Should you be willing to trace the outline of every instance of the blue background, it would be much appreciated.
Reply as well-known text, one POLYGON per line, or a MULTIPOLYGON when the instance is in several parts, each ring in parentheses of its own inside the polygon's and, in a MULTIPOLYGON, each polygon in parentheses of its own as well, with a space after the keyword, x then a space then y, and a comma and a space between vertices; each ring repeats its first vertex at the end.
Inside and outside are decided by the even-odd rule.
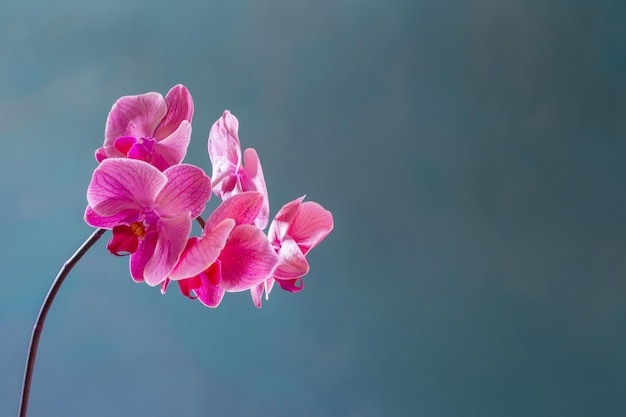
POLYGON ((258 150, 268 184, 272 215, 285 203, 303 194, 334 212, 335 231, 308 256, 313 267, 300 294, 275 291, 260 311, 254 308, 247 293, 229 294, 215 311, 172 292, 166 294, 131 281, 126 260, 108 255, 103 238, 73 270, 51 311, 43 336, 32 388, 30 416, 336 416, 340 417, 415 416, 626 416, 626 49, 625 3, 621 1, 439 1, 413 0, 175 1, 112 0, 107 2, 6 0, 0 11, 0 261, 3 267, 0 295, 0 416, 16 415, 28 338, 40 304, 58 268, 92 231, 83 221, 86 188, 96 163, 92 152, 102 144, 106 115, 117 97, 187 85, 195 101, 194 132, 186 161, 210 170, 205 144, 211 124, 228 108, 239 118, 242 145, 258 150))

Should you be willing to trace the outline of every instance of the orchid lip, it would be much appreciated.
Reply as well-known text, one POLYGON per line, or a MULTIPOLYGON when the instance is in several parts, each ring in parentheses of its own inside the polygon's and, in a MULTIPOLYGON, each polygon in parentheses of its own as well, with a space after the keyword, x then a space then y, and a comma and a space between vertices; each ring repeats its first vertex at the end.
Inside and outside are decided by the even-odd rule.
POLYGON ((147 162, 151 162, 155 146, 155 140, 148 137, 143 137, 137 138, 133 136, 122 136, 115 140, 114 145, 115 148, 126 156, 131 159, 141 160, 147 162))
POLYGON ((144 233, 143 225, 140 223, 134 223, 128 226, 124 225, 117 226, 113 228, 113 235, 106 248, 115 256, 125 256, 136 252, 139 246, 140 239, 143 239, 142 233, 144 233))

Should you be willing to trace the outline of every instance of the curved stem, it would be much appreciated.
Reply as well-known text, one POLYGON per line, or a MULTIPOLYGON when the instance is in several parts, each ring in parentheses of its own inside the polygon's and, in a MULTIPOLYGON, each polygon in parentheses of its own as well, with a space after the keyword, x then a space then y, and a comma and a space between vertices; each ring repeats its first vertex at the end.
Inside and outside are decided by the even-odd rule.
POLYGON ((46 296, 36 321, 31 337, 23 383, 19 412, 19 417, 25 417, 27 412, 28 403, 33 372, 39 341, 45 320, 52 303, 64 280, 75 265, 82 257, 98 240, 104 233, 107 229, 97 229, 82 245, 64 264, 58 273, 46 296))
POLYGON ((205 226, 205 223, 204 218, 203 220, 201 216, 198 216, 196 219, 196 220, 201 227, 203 230, 205 226))

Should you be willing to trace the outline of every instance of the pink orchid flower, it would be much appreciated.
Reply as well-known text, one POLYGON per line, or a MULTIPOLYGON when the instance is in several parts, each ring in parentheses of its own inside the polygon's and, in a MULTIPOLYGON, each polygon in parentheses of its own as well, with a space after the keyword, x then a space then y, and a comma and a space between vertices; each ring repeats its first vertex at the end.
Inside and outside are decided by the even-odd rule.
POLYGON ((206 221, 203 237, 190 239, 179 261, 169 275, 169 279, 162 284, 162 293, 166 292, 170 280, 177 280, 182 293, 189 298, 196 298, 206 306, 214 308, 219 305, 225 293, 244 291, 255 287, 270 277, 279 260, 277 255, 263 231, 253 224, 263 206, 263 195, 258 192, 243 192, 223 201, 206 221))
POLYGON ((234 195, 247 191, 257 191, 263 194, 263 204, 258 217, 254 223, 263 230, 267 225, 269 217, 269 200, 266 185, 258 155, 253 148, 246 149, 243 154, 243 164, 240 142, 238 136, 239 123, 236 117, 226 110, 221 117, 213 125, 210 131, 208 143, 208 152, 213 167, 212 172, 213 191, 220 199, 225 200, 234 195))
POLYGON ((143 161, 118 158, 111 158, 103 161, 94 172, 87 193, 88 206, 85 213, 85 221, 91 226, 113 230, 113 237, 107 247, 115 255, 130 254, 130 274, 136 282, 145 281, 148 285, 155 286, 164 281, 175 265, 184 249, 192 227, 192 220, 200 215, 211 195, 211 186, 210 179, 200 168, 185 164, 175 165, 161 172, 155 167, 143 161))
POLYGON ((303 290, 302 277, 309 272, 309 265, 306 259, 308 252, 325 238, 332 230, 334 226, 332 214, 317 203, 308 201, 303 203, 304 196, 283 206, 271 223, 268 234, 269 239, 279 258, 279 263, 270 278, 251 289, 251 295, 254 303, 257 307, 261 307, 261 297, 264 289, 268 297, 275 281, 279 284, 282 289, 291 292, 303 290))
POLYGON ((189 91, 182 85, 177 85, 169 91, 164 99, 161 94, 153 92, 139 95, 122 97, 115 102, 108 116, 105 129, 105 138, 104 145, 95 152, 96 159, 100 162, 108 158, 129 158, 145 161, 153 165, 162 171, 173 165, 179 164, 184 158, 191 137, 191 124, 194 108, 193 102, 189 91))

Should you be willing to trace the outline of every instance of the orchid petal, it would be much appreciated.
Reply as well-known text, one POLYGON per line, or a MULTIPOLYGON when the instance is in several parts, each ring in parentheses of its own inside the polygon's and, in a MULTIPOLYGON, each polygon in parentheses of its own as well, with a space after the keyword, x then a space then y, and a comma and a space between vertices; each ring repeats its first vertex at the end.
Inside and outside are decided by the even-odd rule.
POLYGON ((281 242, 286 234, 290 224, 292 222, 296 215, 304 197, 303 196, 286 204, 279 210, 272 222, 268 231, 268 237, 273 244, 280 245, 281 242))
POLYGON ((282 289, 291 292, 298 292, 300 291, 305 287, 301 278, 294 278, 296 279, 283 280, 279 280, 281 279, 276 280, 282 289))
POLYGON ((197 296, 192 295, 191 292, 195 290, 202 285, 202 281, 199 275, 189 278, 178 281, 179 287, 182 294, 187 297, 191 299, 197 298, 197 296))
POLYGON ((127 158, 149 162, 151 155, 150 149, 141 143, 135 143, 129 150, 127 154, 127 158))
POLYGON ((103 161, 94 172, 87 193, 87 199, 94 212, 102 216, 112 216, 126 210, 140 210, 149 208, 153 205, 155 198, 167 182, 167 177, 154 167, 142 161, 117 158, 111 158, 103 161))
POLYGON ((191 277, 200 273, 205 270, 216 261, 225 245, 229 235, 235 226, 235 221, 232 219, 225 219, 209 232, 205 232, 205 235, 188 246, 182 254, 179 261, 169 275, 169 279, 178 280, 191 277))
POLYGON ((187 88, 179 84, 170 89, 165 98, 167 112, 157 128, 155 129, 153 137, 158 140, 164 139, 171 135, 174 131, 178 129, 180 124, 185 121, 191 124, 194 110, 194 104, 191 96, 187 88))
POLYGON ((196 294, 198 299, 198 300, 208 307, 213 308, 217 307, 220 303, 224 295, 225 291, 220 285, 215 285, 214 282, 221 282, 221 278, 222 274, 221 269, 221 261, 216 261, 211 267, 200 276, 202 285, 193 289, 196 294))
POLYGON ((155 230, 146 234, 137 251, 130 255, 129 265, 131 276, 135 282, 145 282, 144 271, 146 266, 154 252, 159 237, 159 233, 155 230))
POLYGON ((292 237, 305 255, 331 232, 334 226, 332 214, 316 202, 308 201, 301 204, 295 217, 292 221, 287 231, 287 235, 292 237))
POLYGON ((86 209, 84 217, 86 223, 93 227, 108 229, 111 229, 116 226, 124 223, 129 224, 140 220, 141 214, 140 212, 134 209, 124 210, 112 216, 102 216, 96 213, 89 205, 86 209))
POLYGON ((240 291, 249 289, 258 284, 269 277, 278 263, 279 259, 267 238, 260 229, 252 225, 238 225, 233 229, 225 246, 220 255, 219 259, 222 263, 222 279, 219 285, 227 291, 240 291))
POLYGON ((266 299, 268 299, 269 295, 271 292, 273 287, 276 280, 272 277, 270 277, 265 281, 265 285, 266 299))
POLYGON ((125 96, 117 100, 113 106, 108 116, 106 123, 104 148, 107 150, 107 145, 112 145, 117 138, 124 136, 133 136, 137 138, 148 137, 153 137, 155 130, 167 113, 167 106, 165 101, 161 95, 154 92, 132 96, 125 96))
POLYGON ((251 296, 253 303, 257 308, 261 308, 262 306, 262 296, 265 286, 265 281, 264 281, 259 284, 250 288, 251 296))
POLYGON ((265 296, 266 300, 267 300, 274 284, 275 280, 271 275, 270 277, 254 287, 250 289, 251 293, 252 300, 254 304, 257 308, 261 308, 262 304, 262 295, 265 290, 265 296))
POLYGON ((269 218, 269 201, 267 189, 260 162, 258 155, 253 148, 249 148, 244 151, 244 166, 240 178, 242 191, 257 191, 263 194, 263 206, 255 222, 255 223, 259 228, 264 229, 267 225, 269 218))
POLYGON ((192 227, 190 214, 186 213, 179 216, 170 218, 160 218, 158 224, 158 238, 154 250, 146 264, 143 272, 143 276, 147 284, 151 286, 156 286, 168 277, 167 276, 174 267, 184 249, 192 227))
POLYGON ((191 212, 191 217, 194 218, 201 214, 205 206, 211 195, 211 183, 209 177, 199 168, 192 165, 182 164, 170 167, 163 173, 167 179, 167 183, 160 192, 156 200, 156 209, 161 216, 171 217, 178 216, 187 212, 191 212))
POLYGON ((164 139, 155 143, 155 147, 151 163, 163 171, 169 167, 178 164, 182 162, 186 154, 188 146, 190 141, 192 128, 190 122, 183 120, 174 132, 164 139))
MULTIPOLYGON (((212 180, 216 181, 218 177, 229 174, 234 174, 239 167, 241 162, 241 153, 240 142, 238 136, 238 119, 226 109, 220 119, 215 122, 210 130, 208 144, 208 151, 212 166, 212 180)), ((214 192, 218 197, 223 198, 221 193, 233 190, 225 188, 221 181, 215 188, 214 192)))
POLYGON ((221 178, 216 181, 213 177, 212 181, 215 185, 214 192, 220 199, 225 200, 241 192, 240 177, 233 172, 221 178))
POLYGON ((225 291, 221 286, 209 287, 210 286, 205 287, 203 286, 195 291, 199 292, 197 299, 203 304, 208 307, 213 308, 218 307, 222 300, 225 293, 225 291))
POLYGON ((225 200, 214 210, 206 221, 205 230, 211 230, 219 223, 228 218, 234 219, 237 224, 252 224, 257 217, 263 203, 263 197, 261 193, 257 192, 244 192, 246 193, 237 194, 225 200))
POLYGON ((104 147, 98 148, 95 152, 95 157, 98 163, 99 163, 108 158, 113 156, 118 157, 123 157, 124 155, 112 146, 107 146, 109 147, 104 147), (109 152, 107 152, 107 148, 113 150, 118 155, 109 155, 109 152))
POLYGON ((161 287, 160 291, 163 296, 166 292, 168 288, 171 281, 170 279, 166 279, 161 283, 161 287))
POLYGON ((130 136, 125 136, 117 138, 114 142, 113 145, 121 154, 126 155, 137 142, 137 138, 130 136))
POLYGON ((280 260, 273 274, 276 279, 288 279, 297 278, 307 274, 309 270, 309 266, 305 256, 295 241, 291 237, 287 236, 283 241, 278 253, 280 260))

